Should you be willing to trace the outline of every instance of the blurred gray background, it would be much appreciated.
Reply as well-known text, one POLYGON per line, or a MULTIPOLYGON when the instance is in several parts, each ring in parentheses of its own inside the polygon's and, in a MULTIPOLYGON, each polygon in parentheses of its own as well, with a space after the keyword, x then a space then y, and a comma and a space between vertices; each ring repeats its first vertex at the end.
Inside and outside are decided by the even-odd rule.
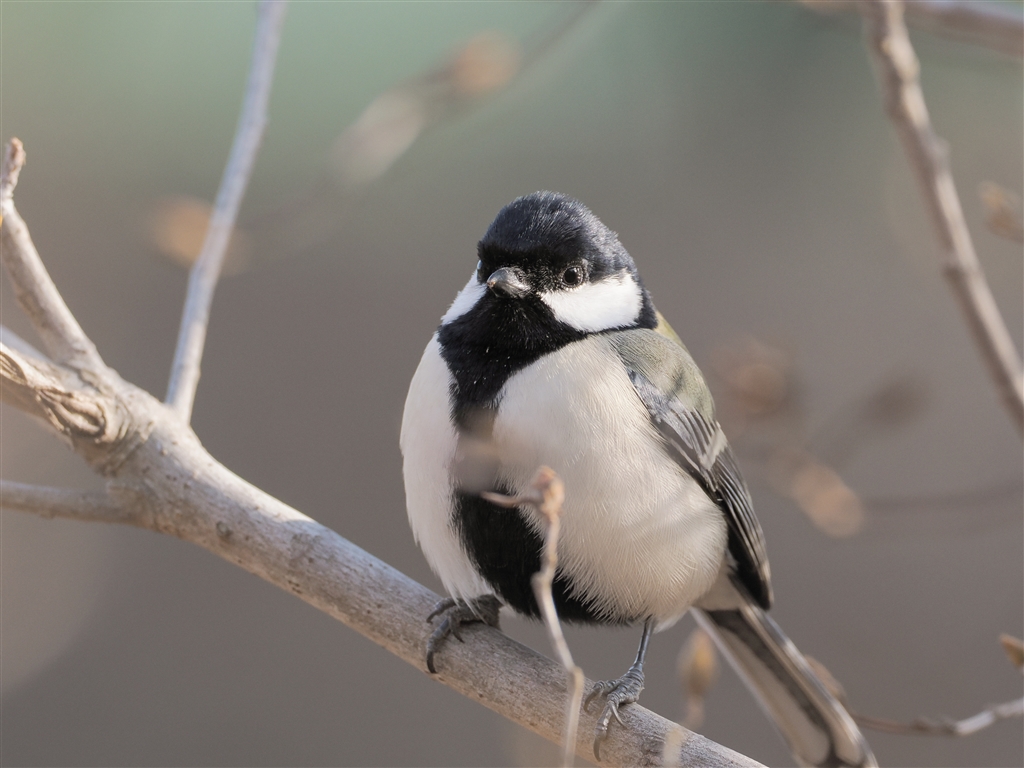
MULTIPOLYGON (((778 602, 773 614, 802 650, 821 660, 844 685, 856 711, 906 721, 925 714, 961 717, 1022 694, 1022 680, 998 646, 999 633, 1023 634, 1022 443, 996 396, 938 267, 937 248, 905 158, 884 113, 856 18, 820 16, 794 4, 684 2, 602 6, 577 18, 571 3, 294 3, 286 20, 266 139, 242 212, 234 272, 218 288, 193 423, 203 443, 229 468, 437 590, 405 522, 397 435, 406 387, 427 339, 475 263, 475 243, 499 208, 517 195, 544 188, 577 195, 622 237, 664 312, 706 371, 748 478, 769 547, 778 602), (358 184, 345 176, 342 133, 383 93, 414 93, 431 125, 389 168, 358 184), (838 537, 798 504, 777 459, 795 454, 833 469, 863 514, 838 537), (738 394, 731 373, 767 348, 785 395, 762 416, 738 394)), ((539 765, 558 760, 554 748, 453 692, 289 595, 189 544, 148 532, 4 513, 2 519, 2 765, 539 765)), ((255 20, 254 4, 226 3, 3 3, 1 137, 20 136, 29 155, 15 199, 55 280, 102 355, 123 377, 163 396, 187 277, 168 241, 196 230, 192 209, 215 194, 237 119, 255 20)), ((966 45, 914 33, 933 122, 951 146, 953 166, 981 259, 1018 346, 1024 321, 1021 246, 987 231, 977 185, 991 181, 1021 193, 1024 130, 1021 61, 966 45)), ((883 766, 1020 766, 1024 755, 1021 722, 1011 721, 964 740, 868 733, 883 766)), ((2 475, 12 480, 85 488, 100 486, 80 461, 17 412, 2 409, 2 475)), ((726 669, 708 698, 703 734, 768 764, 788 764, 788 753, 739 681, 726 669)), ((643 704, 672 718, 683 711, 675 660, 693 625, 689 619, 653 640, 643 704)), ((639 631, 592 629, 568 633, 576 657, 591 678, 616 677, 632 659, 639 631)), ((34 340, 3 279, 2 323, 34 340)), ((548 653, 540 627, 506 619, 507 632, 548 653)))

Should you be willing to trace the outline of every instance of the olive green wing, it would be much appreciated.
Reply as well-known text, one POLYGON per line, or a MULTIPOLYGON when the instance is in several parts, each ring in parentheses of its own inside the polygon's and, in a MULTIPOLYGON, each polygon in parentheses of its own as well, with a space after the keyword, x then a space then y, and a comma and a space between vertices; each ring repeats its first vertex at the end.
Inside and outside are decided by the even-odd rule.
POLYGON ((646 408, 670 455, 684 470, 694 478, 725 514, 728 525, 728 545, 740 580, 755 600, 767 610, 772 602, 770 573, 763 533, 754 513, 751 498, 733 453, 715 417, 712 398, 700 370, 674 332, 659 314, 659 327, 653 330, 635 329, 611 334, 610 340, 616 348, 638 396, 646 408))

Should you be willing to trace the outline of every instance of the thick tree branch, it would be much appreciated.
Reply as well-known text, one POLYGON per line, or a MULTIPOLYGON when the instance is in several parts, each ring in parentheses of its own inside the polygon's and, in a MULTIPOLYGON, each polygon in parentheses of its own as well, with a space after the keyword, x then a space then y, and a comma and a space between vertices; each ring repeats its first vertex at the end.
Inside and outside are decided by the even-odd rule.
POLYGON ((43 422, 104 476, 114 473, 127 457, 149 434, 151 423, 145 416, 141 422, 137 421, 131 400, 114 394, 119 381, 113 373, 90 375, 91 382, 85 382, 76 371, 62 368, 50 362, 25 356, 0 343, 0 399, 43 422))
MULTIPOLYGON (((86 375, 0 344, 0 395, 4 401, 34 416, 63 439, 97 471, 108 477, 107 497, 4 483, 0 487, 5 504, 28 511, 77 519, 127 523, 166 533, 196 544, 300 597, 425 672, 425 642, 428 629, 424 619, 439 596, 335 533, 236 476, 208 454, 181 415, 105 367, 86 375)), ((566 680, 561 666, 488 627, 467 628, 465 644, 449 643, 438 658, 441 682, 556 743, 560 741, 565 713, 566 680)), ((602 765, 660 765, 665 737, 673 723, 635 704, 622 713, 627 727, 613 729, 602 748, 602 765)), ((688 731, 679 750, 679 766, 758 766, 756 762, 688 731)), ((592 759, 590 738, 576 737, 576 754, 592 759)), ((583 712, 583 733, 593 732, 595 717, 583 712)), ((52 285, 41 264, 39 281, 52 285)))
POLYGON ((246 92, 230 156, 224 172, 202 249, 191 270, 180 330, 165 401, 187 422, 190 418, 200 375, 200 368, 214 292, 238 213, 266 127, 269 99, 280 36, 287 6, 286 0, 261 0, 246 92))
POLYGON ((878 70, 887 110, 914 171, 945 257, 944 272, 989 372, 1018 430, 1024 435, 1024 375, 1019 354, 998 309, 974 249, 950 169, 947 145, 934 132, 919 81, 919 64, 903 22, 903 4, 897 0, 866 0, 858 5, 865 15, 869 46, 878 70))
POLYGON ((27 227, 14 206, 13 191, 26 158, 25 152, 20 140, 12 139, 6 149, 0 176, 0 253, 9 275, 17 300, 39 334, 50 355, 58 362, 80 371, 102 371, 105 367, 93 343, 89 340, 63 300, 46 271, 31 238, 27 227))
MULTIPOLYGON (((5 347, 0 385, 7 402, 46 418, 51 428, 69 439, 75 450, 109 475, 108 498, 3 483, 4 504, 31 512, 138 525, 191 541, 294 594, 356 630, 425 672, 426 616, 438 596, 330 530, 237 477, 208 454, 189 427, 168 408, 140 390, 113 377, 95 389, 78 381, 71 373, 38 366, 5 347), (120 416, 124 432, 117 441, 103 440, 102 417, 109 409, 120 416), (69 403, 93 418, 60 418, 69 403)), ((561 666, 488 627, 466 629, 466 644, 449 643, 439 657, 438 680, 552 741, 560 741, 565 712, 565 673, 561 666)), ((602 765, 658 765, 665 735, 673 723, 639 706, 630 706, 622 715, 628 727, 613 730, 602 750, 602 765)), ((759 764, 692 733, 681 747, 681 766, 754 766, 759 764)), ((576 739, 576 753, 592 759, 590 736, 576 739)), ((594 718, 583 713, 584 723, 593 731, 594 718)))

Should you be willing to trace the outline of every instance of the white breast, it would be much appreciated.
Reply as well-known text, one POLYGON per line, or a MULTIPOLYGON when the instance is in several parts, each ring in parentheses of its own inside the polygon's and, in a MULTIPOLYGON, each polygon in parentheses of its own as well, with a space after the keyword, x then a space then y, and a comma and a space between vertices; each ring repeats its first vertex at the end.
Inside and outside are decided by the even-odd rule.
MULTIPOLYGON (((591 336, 544 357, 511 377, 502 391, 493 430, 494 449, 500 462, 500 478, 517 492, 525 490, 540 465, 552 466, 566 485, 558 563, 583 593, 610 615, 654 616, 660 629, 673 623, 712 585, 723 560, 727 538, 725 517, 694 481, 666 453, 615 351, 604 336, 591 336)), ((458 441, 450 417, 449 391, 452 381, 435 336, 428 345, 412 381, 405 409, 401 435, 408 514, 414 535, 432 568, 452 595, 467 598, 493 592, 472 567, 452 523, 452 466, 458 441)), ((531 521, 539 533, 543 527, 537 519, 531 521)))
POLYGON ((611 614, 655 617, 662 628, 676 621, 714 582, 726 549, 727 527, 723 514, 692 479, 668 456, 615 351, 604 336, 592 336, 546 356, 512 377, 503 390, 493 435, 504 478, 514 489, 524 489, 539 465, 549 465, 559 473, 566 487, 559 552, 560 565, 583 591, 611 614))

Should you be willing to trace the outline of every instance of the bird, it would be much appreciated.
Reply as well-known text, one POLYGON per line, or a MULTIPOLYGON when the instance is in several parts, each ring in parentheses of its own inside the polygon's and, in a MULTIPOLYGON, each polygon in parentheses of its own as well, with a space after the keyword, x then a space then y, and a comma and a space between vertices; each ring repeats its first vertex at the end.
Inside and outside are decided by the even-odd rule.
POLYGON ((716 418, 711 393, 694 359, 656 308, 634 262, 616 234, 576 198, 542 190, 515 199, 501 209, 478 243, 476 268, 441 319, 413 375, 404 408, 400 439, 408 516, 414 537, 448 593, 426 619, 436 623, 425 644, 426 667, 433 674, 446 641, 468 623, 481 622, 497 627, 502 608, 536 619, 540 616, 530 579, 540 568, 544 522, 529 504, 509 509, 487 498, 488 494, 523 496, 539 466, 552 467, 565 488, 552 593, 559 618, 570 623, 643 627, 636 659, 621 678, 595 684, 585 702, 604 701, 593 739, 595 757, 621 707, 636 702, 644 686, 643 667, 651 634, 672 626, 690 609, 750 688, 800 764, 812 766, 873 766, 875 758, 857 726, 767 612, 774 599, 763 533, 734 453, 716 418))

